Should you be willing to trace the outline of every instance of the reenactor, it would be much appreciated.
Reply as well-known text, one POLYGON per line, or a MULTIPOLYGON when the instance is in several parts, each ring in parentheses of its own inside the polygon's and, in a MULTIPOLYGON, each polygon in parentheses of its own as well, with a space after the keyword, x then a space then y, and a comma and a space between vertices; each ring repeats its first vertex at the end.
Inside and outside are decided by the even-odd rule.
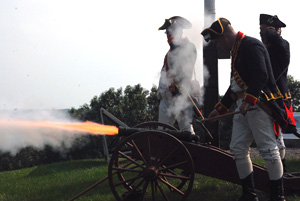
POLYGON ((234 157, 238 173, 243 189, 243 193, 239 201, 258 201, 255 191, 252 162, 249 153, 250 146, 255 139, 260 154, 266 163, 270 182, 270 201, 285 201, 283 185, 283 169, 278 147, 276 141, 273 124, 273 116, 267 113, 260 103, 259 98, 263 97, 268 101, 273 101, 277 98, 280 98, 276 86, 275 80, 272 72, 272 68, 267 49, 262 42, 241 32, 235 32, 229 21, 225 18, 219 18, 211 26, 205 29, 201 33, 206 41, 210 41, 215 44, 217 48, 227 51, 231 51, 231 83, 223 98, 215 106, 214 110, 209 114, 209 118, 224 114, 228 112, 230 107, 235 103, 237 107, 235 110, 241 112, 234 115, 233 119, 232 138, 230 144, 230 150, 234 157), (267 98, 272 97, 272 99, 267 98))
MULTIPOLYGON (((287 74, 290 61, 290 49, 289 42, 281 37, 281 32, 282 32, 281 28, 286 27, 286 24, 279 20, 279 19, 276 15, 260 14, 260 34, 262 41, 265 45, 269 53, 270 58, 273 72, 276 83, 283 97, 284 101, 284 108, 286 111, 286 120, 290 125, 293 130, 290 132, 298 132, 292 127, 296 127, 295 118, 294 120, 290 89, 288 87, 287 74)), ((282 133, 279 127, 278 121, 275 124, 275 132, 277 136, 277 142, 280 152, 284 169, 284 172, 287 172, 287 168, 285 160, 285 151, 286 147, 284 142, 282 133)))
POLYGON ((159 107, 159 121, 173 126, 176 120, 181 131, 189 131, 194 135, 194 130, 192 125, 193 117, 193 109, 191 103, 188 98, 188 91, 191 87, 191 83, 197 56, 197 51, 195 45, 186 38, 183 37, 183 29, 188 29, 192 27, 192 24, 185 18, 179 16, 175 16, 165 20, 164 24, 158 30, 165 30, 165 31, 170 48, 165 56, 163 65, 161 72, 158 90, 158 98, 160 102, 159 107))

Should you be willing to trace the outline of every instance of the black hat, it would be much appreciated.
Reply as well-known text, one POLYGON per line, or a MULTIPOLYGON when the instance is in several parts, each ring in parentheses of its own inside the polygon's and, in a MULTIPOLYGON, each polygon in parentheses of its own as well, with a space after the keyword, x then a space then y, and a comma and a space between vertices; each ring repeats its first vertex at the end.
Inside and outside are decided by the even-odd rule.
POLYGON ((171 26, 178 26, 183 29, 188 29, 192 27, 192 25, 189 21, 182 17, 178 16, 174 16, 168 19, 165 19, 165 20, 164 24, 160 27, 159 28, 158 30, 162 30, 166 29, 171 26))
POLYGON ((213 39, 224 34, 224 29, 226 29, 230 23, 230 21, 225 18, 220 17, 218 20, 213 23, 212 24, 209 28, 204 29, 201 33, 204 37, 204 38, 208 43, 208 41, 213 39))
POLYGON ((286 27, 286 25, 281 21, 279 19, 277 16, 278 15, 271 16, 273 15, 264 14, 260 14, 260 25, 264 24, 270 26, 277 28, 280 27, 286 27))

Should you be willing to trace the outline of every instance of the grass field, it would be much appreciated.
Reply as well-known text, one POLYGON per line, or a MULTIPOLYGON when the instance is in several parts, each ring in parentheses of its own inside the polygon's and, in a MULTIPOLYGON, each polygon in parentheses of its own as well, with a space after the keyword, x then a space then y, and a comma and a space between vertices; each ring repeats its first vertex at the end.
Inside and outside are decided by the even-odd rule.
MULTIPOLYGON (((12 171, 2 172, 0 174, 0 201, 66 201, 81 192, 88 187, 107 176, 107 163, 101 159, 89 160, 84 160, 49 164, 31 168, 12 171)), ((197 174, 196 175, 192 191, 188 198, 189 201, 236 201, 240 195, 241 187, 237 185, 227 182, 197 174)), ((79 201, 116 201, 112 194, 107 180, 106 180, 77 199, 79 201)), ((288 162, 288 166, 291 171, 296 171, 300 172, 300 159, 291 159, 286 162, 288 162)), ((259 197, 261 201, 268 200, 268 198, 263 192, 258 192, 259 197)), ((288 196, 286 200, 289 201, 293 201, 300 200, 300 196, 288 196)), ((262 159, 257 159, 254 161, 263 164, 262 159)))

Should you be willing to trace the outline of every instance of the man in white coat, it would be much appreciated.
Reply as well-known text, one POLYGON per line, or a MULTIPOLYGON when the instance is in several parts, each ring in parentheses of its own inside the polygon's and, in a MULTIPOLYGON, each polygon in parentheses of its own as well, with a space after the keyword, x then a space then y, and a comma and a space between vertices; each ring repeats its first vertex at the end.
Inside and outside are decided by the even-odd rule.
POLYGON ((158 30, 165 30, 170 48, 165 57, 163 67, 162 67, 158 90, 158 98, 160 102, 159 109, 159 117, 158 121, 171 125, 175 125, 176 120, 181 131, 189 131, 194 134, 192 123, 193 115, 193 110, 192 105, 188 97, 191 87, 191 81, 193 74, 197 56, 197 51, 195 45, 186 38, 183 38, 183 29, 187 29, 192 27, 192 24, 184 18, 179 16, 175 16, 165 20, 165 23, 158 30))

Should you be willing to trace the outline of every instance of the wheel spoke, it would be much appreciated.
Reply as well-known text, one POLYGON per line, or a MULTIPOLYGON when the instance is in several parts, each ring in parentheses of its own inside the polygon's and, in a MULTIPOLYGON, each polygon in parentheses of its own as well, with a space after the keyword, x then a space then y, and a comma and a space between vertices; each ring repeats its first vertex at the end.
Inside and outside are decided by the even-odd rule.
POLYGON ((130 142, 126 142, 126 146, 127 144, 131 149, 133 146, 130 142))
POLYGON ((128 171, 129 172, 136 172, 140 173, 143 171, 139 170, 137 170, 135 169, 140 167, 138 166, 132 166, 129 168, 125 168, 132 164, 134 163, 131 162, 130 162, 126 163, 126 164, 122 166, 118 166, 118 164, 115 165, 117 166, 110 168, 113 170, 117 170, 113 173, 115 174, 116 173, 122 174, 121 173, 128 171))
MULTIPOLYGON (((167 169, 166 171, 174 175, 178 175, 177 174, 174 170, 170 169, 167 169)), ((166 166, 164 165, 161 167, 166 168, 166 166)))
POLYGON ((161 187, 157 181, 156 179, 155 181, 156 185, 164 198, 165 198, 166 201, 170 201, 166 195, 161 187))
POLYGON ((112 170, 116 170, 120 173, 128 171, 126 172, 138 172, 139 173, 143 171, 129 168, 123 168, 115 167, 113 168, 112 169, 112 170))
POLYGON ((184 195, 184 192, 180 191, 179 189, 175 187, 165 180, 161 178, 158 178, 160 181, 166 185, 171 189, 177 192, 178 193, 182 196, 184 195))
POLYGON ((154 201, 155 199, 155 192, 156 188, 155 190, 156 186, 154 185, 154 181, 151 181, 151 185, 152 199, 154 201))
MULTIPOLYGON (((133 185, 133 184, 135 181, 136 180, 132 180, 129 184, 130 186, 133 185)), ((145 175, 141 175, 144 173, 140 173, 137 177, 143 176, 145 175)))
POLYGON ((152 161, 151 158, 152 154, 151 147, 150 139, 150 135, 148 135, 147 138, 147 143, 148 147, 147 145, 149 157, 148 162, 149 160, 149 165, 152 165, 152 161))
POLYGON ((124 199, 126 200, 127 197, 131 195, 134 191, 136 191, 137 188, 144 182, 145 182, 145 179, 142 179, 134 188, 130 190, 126 197, 124 199))
POLYGON ((129 156, 128 156, 122 152, 120 151, 119 150, 119 154, 133 163, 142 168, 144 169, 146 168, 142 165, 136 162, 135 159, 134 159, 129 156))
POLYGON ((168 169, 173 169, 178 167, 184 164, 188 164, 188 161, 184 161, 177 163, 167 166, 162 167, 164 168, 159 169, 159 171, 164 171, 168 169))
POLYGON ((177 175, 162 173, 159 174, 162 176, 173 178, 184 180, 189 180, 190 178, 190 177, 179 175, 175 174, 177 175))
POLYGON ((144 200, 144 197, 146 193, 149 182, 149 181, 146 180, 146 181, 143 187, 142 196, 140 200, 144 200))
MULTIPOLYGON (((135 169, 140 167, 136 165, 135 166, 131 166, 130 168, 127 169, 135 169)), ((126 168, 128 166, 124 167, 119 167, 122 168, 126 168)), ((131 162, 131 164, 132 164, 132 163, 131 162)))
POLYGON ((148 166, 148 164, 144 157, 137 146, 135 142, 133 140, 131 141, 132 143, 134 148, 135 148, 139 155, 142 159, 145 165, 148 166))
POLYGON ((128 179, 124 179, 124 180, 114 184, 116 185, 114 186, 118 186, 125 183, 131 182, 131 184, 135 181, 143 176, 143 174, 140 174, 136 176, 128 179))
POLYGON ((164 158, 163 157, 163 161, 162 159, 158 165, 159 166, 161 166, 164 162, 165 164, 165 160, 166 161, 175 153, 180 149, 180 147, 176 149, 171 152, 164 158))

